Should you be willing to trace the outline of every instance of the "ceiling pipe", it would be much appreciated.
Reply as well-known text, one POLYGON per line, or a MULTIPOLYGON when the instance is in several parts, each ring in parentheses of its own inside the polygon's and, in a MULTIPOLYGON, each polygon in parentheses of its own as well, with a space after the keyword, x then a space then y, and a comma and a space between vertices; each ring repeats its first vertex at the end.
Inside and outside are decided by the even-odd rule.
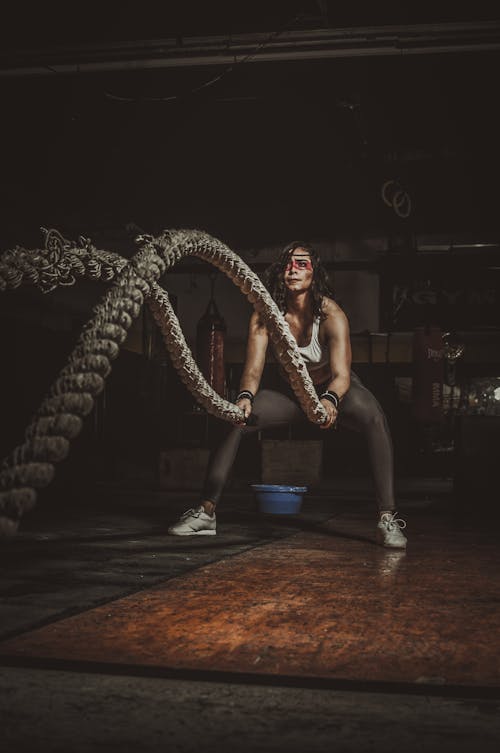
POLYGON ((16 77, 142 70, 177 67, 233 65, 239 63, 321 60, 335 58, 422 55, 451 53, 496 51, 500 49, 500 22, 479 23, 449 23, 300 31, 287 31, 280 34, 258 33, 234 35, 229 38, 220 36, 175 38, 86 45, 11 52, 0 54, 0 77, 16 77))

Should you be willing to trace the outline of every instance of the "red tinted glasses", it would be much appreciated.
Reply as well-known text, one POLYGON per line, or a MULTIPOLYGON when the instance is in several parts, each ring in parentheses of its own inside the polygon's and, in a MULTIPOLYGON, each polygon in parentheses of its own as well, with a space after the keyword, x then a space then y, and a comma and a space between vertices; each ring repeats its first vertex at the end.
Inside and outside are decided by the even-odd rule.
POLYGON ((301 270, 311 270, 313 269, 311 260, 308 258, 300 258, 294 257, 289 260, 286 266, 286 271, 291 271, 292 269, 301 270))

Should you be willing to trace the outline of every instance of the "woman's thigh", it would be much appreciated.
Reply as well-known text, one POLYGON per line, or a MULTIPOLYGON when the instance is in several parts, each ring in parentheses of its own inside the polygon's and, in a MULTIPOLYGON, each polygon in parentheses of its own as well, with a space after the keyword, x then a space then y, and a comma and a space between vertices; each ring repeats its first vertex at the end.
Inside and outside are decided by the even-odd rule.
POLYGON ((263 389, 258 392, 255 397, 252 413, 256 422, 252 427, 247 427, 248 429, 259 430, 272 426, 287 425, 299 423, 306 420, 305 414, 297 403, 292 398, 285 394, 274 390, 263 389))
POLYGON ((384 413, 378 401, 370 390, 365 387, 357 375, 351 373, 351 387, 342 401, 339 413, 339 425, 343 425, 356 431, 361 431, 365 427, 373 422, 384 418, 384 413))

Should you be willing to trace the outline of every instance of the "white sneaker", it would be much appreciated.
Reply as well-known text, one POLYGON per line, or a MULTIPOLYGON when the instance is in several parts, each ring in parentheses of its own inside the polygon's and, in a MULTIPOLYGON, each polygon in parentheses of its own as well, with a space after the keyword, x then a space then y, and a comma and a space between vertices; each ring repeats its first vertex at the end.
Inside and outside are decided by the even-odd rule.
POLYGON ((168 533, 172 535, 184 536, 199 535, 216 535, 216 518, 215 513, 208 515, 205 511, 202 505, 198 507, 189 509, 183 513, 178 521, 168 528, 168 533))
POLYGON ((396 517, 398 513, 393 513, 387 512, 380 516, 377 526, 376 537, 377 543, 385 547, 390 548, 399 549, 406 548, 407 543, 407 539, 402 532, 402 529, 406 527, 406 522, 396 517))

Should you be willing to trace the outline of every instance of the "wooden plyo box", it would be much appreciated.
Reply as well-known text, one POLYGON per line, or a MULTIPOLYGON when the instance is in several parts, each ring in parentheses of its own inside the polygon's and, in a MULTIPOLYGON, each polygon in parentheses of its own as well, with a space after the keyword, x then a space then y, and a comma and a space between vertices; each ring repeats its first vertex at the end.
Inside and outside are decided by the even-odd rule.
POLYGON ((292 485, 307 485, 314 486, 321 482, 323 442, 319 440, 295 440, 262 440, 261 451, 262 483, 292 485))
POLYGON ((209 450, 204 448, 177 448, 160 450, 159 463, 159 484, 161 489, 173 489, 200 490, 203 484, 209 457, 209 450))

